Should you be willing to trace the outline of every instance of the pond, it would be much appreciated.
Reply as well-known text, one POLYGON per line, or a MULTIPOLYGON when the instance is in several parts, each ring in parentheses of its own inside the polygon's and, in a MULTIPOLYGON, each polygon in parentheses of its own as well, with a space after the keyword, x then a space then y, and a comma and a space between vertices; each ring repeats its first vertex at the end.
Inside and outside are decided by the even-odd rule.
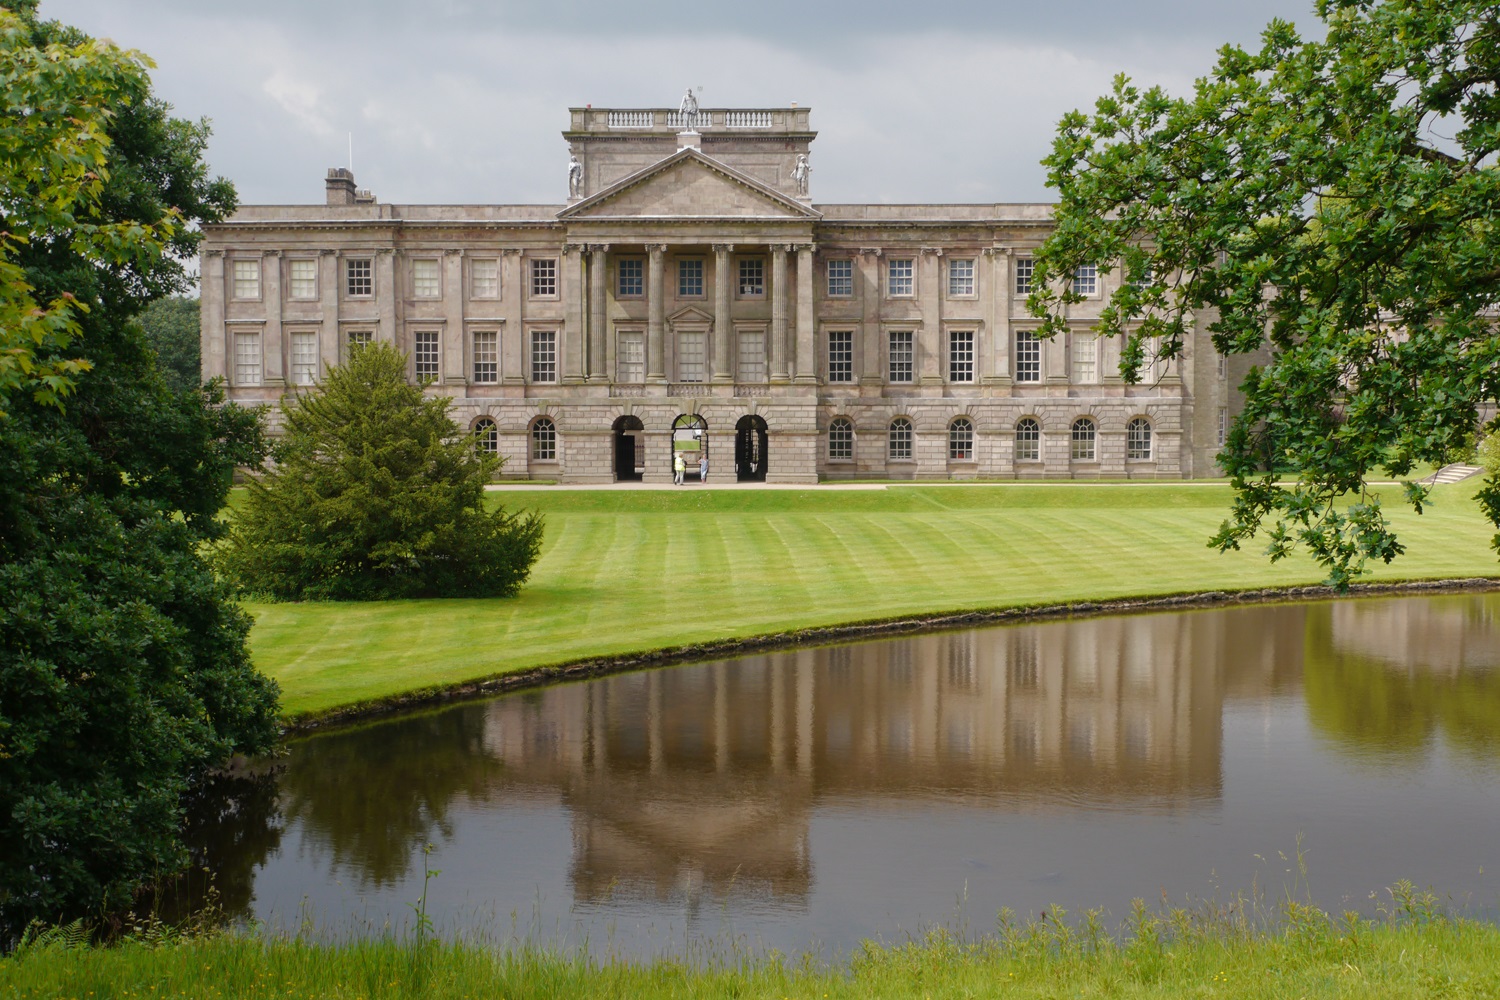
POLYGON ((297 740, 279 765, 208 787, 194 806, 189 831, 227 916, 342 937, 410 926, 428 865, 427 910, 441 930, 631 955, 765 948, 839 955, 866 937, 895 942, 937 924, 974 933, 992 929, 1002 906, 1021 914, 1100 907, 1117 924, 1135 899, 1176 904, 1249 893, 1310 895, 1323 909, 1372 911, 1386 887, 1404 878, 1451 896, 1451 903, 1494 918, 1500 881, 1500 594, 1466 594, 1241 607, 1016 625, 776 653, 623 675, 463 704, 297 740))

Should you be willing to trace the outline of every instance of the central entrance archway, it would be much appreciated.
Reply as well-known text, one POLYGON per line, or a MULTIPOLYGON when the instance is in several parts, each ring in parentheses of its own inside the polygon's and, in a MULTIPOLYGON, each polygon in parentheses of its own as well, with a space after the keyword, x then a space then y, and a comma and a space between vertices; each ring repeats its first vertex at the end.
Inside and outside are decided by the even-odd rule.
POLYGON ((700 479, 700 460, 708 457, 709 442, 708 427, 705 419, 699 414, 680 415, 673 423, 672 432, 672 456, 674 463, 677 456, 681 454, 685 465, 685 479, 700 479))
POLYGON ((768 432, 766 421, 758 415, 751 414, 740 418, 736 425, 736 436, 735 457, 737 482, 762 482, 766 481, 768 432))
POLYGON ((637 416, 625 415, 615 420, 613 424, 613 467, 616 481, 642 481, 644 474, 644 424, 637 416))

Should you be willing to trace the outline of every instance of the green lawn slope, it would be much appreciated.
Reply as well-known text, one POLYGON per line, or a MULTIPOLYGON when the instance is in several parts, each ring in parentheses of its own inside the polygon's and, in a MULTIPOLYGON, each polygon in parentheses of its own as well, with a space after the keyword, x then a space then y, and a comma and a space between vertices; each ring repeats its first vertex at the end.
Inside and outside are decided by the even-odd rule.
MULTIPOLYGON (((544 552, 518 599, 250 605, 256 664, 282 684, 284 713, 293 718, 418 690, 570 661, 853 622, 953 611, 1317 583, 1326 575, 1305 556, 1270 566, 1259 549, 1222 555, 1205 544, 1225 516, 1232 493, 1226 485, 1186 484, 899 486, 883 490, 776 490, 506 491, 497 501, 540 510, 548 517, 544 552)), ((1485 524, 1472 500, 1472 482, 1438 489, 1433 505, 1420 517, 1401 507, 1394 487, 1386 497, 1408 553, 1370 580, 1500 576, 1485 524)))

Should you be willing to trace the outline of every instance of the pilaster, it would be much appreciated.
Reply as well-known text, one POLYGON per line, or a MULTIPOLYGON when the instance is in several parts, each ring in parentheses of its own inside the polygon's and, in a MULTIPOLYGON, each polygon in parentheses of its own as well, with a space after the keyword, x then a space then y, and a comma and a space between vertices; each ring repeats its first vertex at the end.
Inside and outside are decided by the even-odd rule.
POLYGON ((734 248, 733 244, 714 244, 712 248, 715 256, 715 304, 713 337, 713 381, 719 383, 733 383, 730 352, 732 338, 731 325, 731 254, 734 248))
POLYGON ((444 340, 444 354, 442 368, 444 385, 462 386, 467 383, 468 366, 466 362, 467 346, 467 332, 464 327, 463 316, 464 289, 463 282, 463 251, 458 248, 445 249, 443 282, 444 340))
POLYGON ((943 383, 941 342, 942 334, 941 311, 941 248, 922 247, 918 255, 917 296, 922 322, 916 338, 916 358, 920 385, 939 385, 943 383))
POLYGON ((882 251, 876 248, 862 248, 858 257, 858 286, 861 299, 862 328, 861 332, 862 354, 861 383, 879 385, 884 384, 885 335, 879 321, 880 289, 879 263, 882 251))
POLYGON ((203 251, 200 326, 201 375, 204 381, 217 377, 228 377, 226 324, 225 319, 225 284, 224 251, 216 249, 203 251))
POLYGON ((375 277, 375 294, 377 317, 376 339, 393 345, 405 352, 408 347, 398 338, 397 311, 395 252, 393 248, 386 247, 376 250, 375 277))
POLYGON ((563 300, 564 322, 559 332, 562 366, 562 384, 580 384, 583 380, 584 316, 583 246, 578 244, 564 244, 559 292, 563 300))
POLYGON ((666 380, 664 357, 664 256, 667 248, 665 244, 647 244, 648 260, 648 317, 647 340, 647 367, 646 382, 654 384, 664 384, 666 380))
POLYGON ((503 384, 520 386, 525 383, 522 311, 523 294, 522 279, 522 255, 518 249, 506 248, 501 250, 501 292, 504 323, 500 336, 501 344, 501 371, 503 384))
POLYGON ((590 272, 588 375, 590 382, 608 382, 605 363, 606 347, 606 329, 607 259, 609 244, 597 244, 590 246, 589 268, 590 272))
POLYGON ((326 248, 320 251, 318 265, 318 280, 319 302, 322 321, 319 339, 321 356, 320 377, 333 367, 341 363, 339 311, 340 291, 340 258, 336 249, 326 248))
POLYGON ((772 272, 769 292, 772 298, 771 340, 770 351, 770 382, 784 384, 789 381, 787 350, 787 263, 788 245, 777 244, 772 246, 772 272))
POLYGON ((265 366, 263 384, 273 388, 285 387, 285 347, 282 325, 281 250, 264 250, 262 260, 263 307, 265 311, 264 342, 263 346, 265 366))
POLYGON ((813 384, 817 383, 815 349, 815 315, 813 305, 813 261, 814 247, 809 244, 797 246, 796 313, 796 370, 795 381, 800 384, 813 384))

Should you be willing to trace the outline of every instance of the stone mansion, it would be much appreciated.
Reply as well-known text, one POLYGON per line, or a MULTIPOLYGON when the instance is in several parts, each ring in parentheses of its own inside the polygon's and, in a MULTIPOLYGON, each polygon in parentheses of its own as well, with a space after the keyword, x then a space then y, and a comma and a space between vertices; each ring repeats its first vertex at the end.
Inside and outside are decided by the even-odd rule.
POLYGON ((714 478, 813 484, 821 479, 1174 478, 1217 475, 1215 456, 1238 401, 1231 387, 1243 372, 1216 355, 1201 322, 1182 357, 1129 386, 1118 375, 1120 344, 1089 329, 1120 276, 1082 267, 1072 280, 1083 295, 1068 336, 1039 341, 1025 306, 1032 270, 1030 253, 1048 234, 1052 207, 1045 204, 818 204, 811 200, 809 109, 695 109, 570 109, 565 205, 387 205, 356 187, 350 170, 328 171, 325 204, 243 207, 224 223, 206 226, 201 265, 203 375, 225 378, 232 401, 266 404, 318 380, 361 342, 391 341, 409 356, 410 377, 453 399, 452 415, 486 448, 505 456, 504 475, 584 483, 671 479, 674 451, 686 453, 693 476, 705 455, 714 478))

